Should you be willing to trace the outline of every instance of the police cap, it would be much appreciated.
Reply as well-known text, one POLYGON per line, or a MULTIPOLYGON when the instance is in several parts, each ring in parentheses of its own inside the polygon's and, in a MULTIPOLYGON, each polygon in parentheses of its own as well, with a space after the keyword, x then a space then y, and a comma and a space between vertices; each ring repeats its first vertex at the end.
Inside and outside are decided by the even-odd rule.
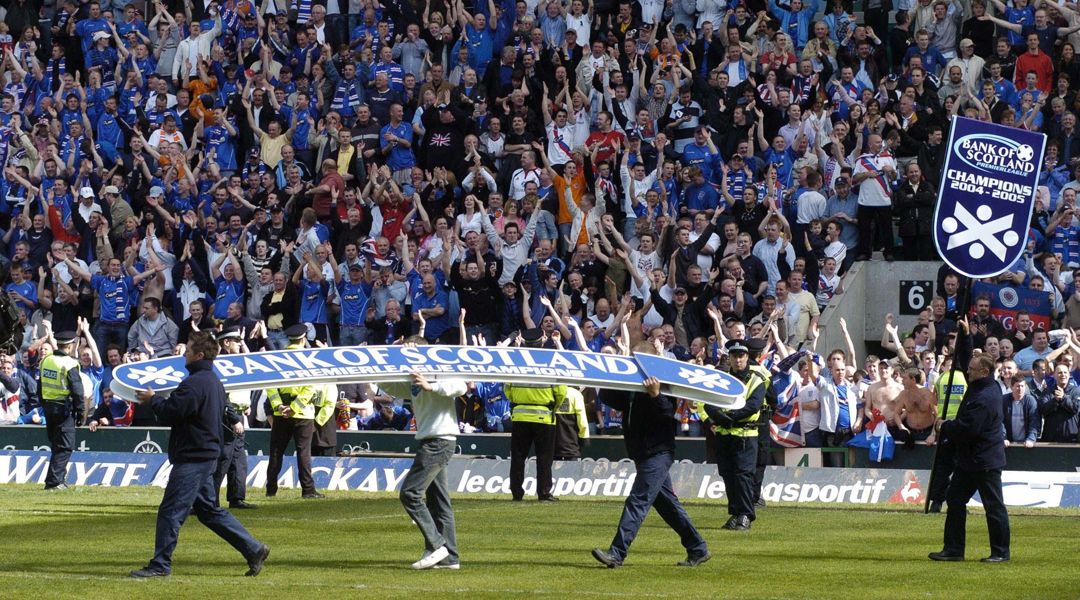
POLYGON ((70 331, 63 331, 55 334, 54 336, 56 340, 59 345, 64 345, 71 344, 75 342, 78 336, 76 332, 70 331))
POLYGON ((762 352, 765 348, 767 344, 765 340, 760 338, 753 338, 745 341, 744 343, 750 353, 758 354, 762 352))
POLYGON ((217 335, 217 340, 221 342, 227 339, 235 339, 239 340, 242 336, 240 327, 234 326, 223 328, 217 335))
POLYGON ((729 354, 738 352, 745 353, 750 352, 746 344, 743 340, 736 340, 729 340, 725 345, 725 349, 729 354))
POLYGON ((543 331, 539 328, 531 328, 522 331, 521 335, 523 343, 527 345, 539 345, 543 337, 543 331))
POLYGON ((298 339, 306 337, 308 332, 307 325, 300 323, 290 327, 285 330, 287 337, 291 339, 298 339))

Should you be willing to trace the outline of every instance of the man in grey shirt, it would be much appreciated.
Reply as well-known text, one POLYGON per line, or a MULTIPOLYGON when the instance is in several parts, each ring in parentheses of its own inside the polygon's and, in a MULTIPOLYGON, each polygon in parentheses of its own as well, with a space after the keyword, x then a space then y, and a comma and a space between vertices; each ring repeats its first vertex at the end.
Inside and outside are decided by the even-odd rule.
POLYGON ((393 59, 401 65, 406 73, 415 74, 418 80, 423 79, 424 67, 424 60, 430 53, 429 48, 425 40, 419 38, 419 27, 411 22, 407 27, 405 36, 393 46, 392 52, 393 59))
POLYGON ((955 0, 948 1, 940 0, 933 7, 934 21, 926 27, 930 35, 931 43, 943 56, 947 60, 955 59, 958 40, 958 35, 964 10, 955 0))

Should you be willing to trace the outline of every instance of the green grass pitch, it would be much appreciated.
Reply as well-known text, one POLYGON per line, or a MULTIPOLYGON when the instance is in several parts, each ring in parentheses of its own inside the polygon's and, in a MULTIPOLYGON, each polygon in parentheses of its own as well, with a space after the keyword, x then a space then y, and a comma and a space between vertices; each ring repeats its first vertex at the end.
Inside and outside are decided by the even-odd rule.
POLYGON ((1011 514, 1013 563, 1001 565, 980 564, 977 559, 989 554, 983 512, 973 509, 969 518, 967 563, 932 563, 925 555, 940 548, 944 515, 924 515, 911 506, 893 509, 773 504, 761 511, 752 531, 735 533, 720 529, 727 516, 723 503, 689 502, 688 512, 710 544, 713 560, 693 570, 673 566, 684 554, 677 538, 655 513, 650 514, 622 569, 604 569, 589 556, 590 548, 609 544, 623 505, 615 500, 565 499, 558 504, 518 503, 494 496, 454 496, 463 570, 414 572, 408 566, 422 554, 422 539, 393 494, 333 493, 322 501, 302 501, 297 490, 282 490, 277 498, 267 501, 257 489, 249 496, 260 508, 236 513, 256 537, 271 545, 272 554, 260 577, 243 578, 246 567, 241 556, 192 518, 183 526, 170 578, 146 581, 128 579, 127 571, 143 566, 152 554, 156 508, 163 492, 157 488, 81 488, 47 494, 35 486, 3 485, 0 494, 0 598, 36 599, 57 598, 230 598, 409 598, 675 598, 897 598, 1059 599, 1080 597, 1080 520, 1076 511, 1028 509, 1011 514))

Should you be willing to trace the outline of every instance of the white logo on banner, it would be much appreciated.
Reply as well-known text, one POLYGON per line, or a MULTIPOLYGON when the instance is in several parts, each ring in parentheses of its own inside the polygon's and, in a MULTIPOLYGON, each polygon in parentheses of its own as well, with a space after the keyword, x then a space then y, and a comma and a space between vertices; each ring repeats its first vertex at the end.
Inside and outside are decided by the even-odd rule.
POLYGON ((183 373, 174 369, 170 365, 160 368, 151 365, 144 368, 131 368, 131 376, 141 385, 145 385, 151 382, 157 385, 166 385, 172 383, 180 383, 183 378, 183 373))
POLYGON ((728 384, 723 378, 720 372, 712 370, 681 368, 677 376, 687 379, 689 385, 700 385, 709 389, 728 389, 728 384))
POLYGON ((973 259, 982 259, 987 248, 1000 260, 1005 260, 1008 249, 1020 243, 1020 237, 1015 231, 1011 231, 1014 215, 1010 214, 993 220, 993 210, 987 205, 979 206, 974 217, 962 204, 955 204, 953 216, 945 218, 942 222, 942 229, 950 235, 947 250, 970 244, 968 252, 973 259), (1004 236, 999 240, 997 235, 1005 230, 1004 236), (965 229, 960 230, 961 224, 965 229))

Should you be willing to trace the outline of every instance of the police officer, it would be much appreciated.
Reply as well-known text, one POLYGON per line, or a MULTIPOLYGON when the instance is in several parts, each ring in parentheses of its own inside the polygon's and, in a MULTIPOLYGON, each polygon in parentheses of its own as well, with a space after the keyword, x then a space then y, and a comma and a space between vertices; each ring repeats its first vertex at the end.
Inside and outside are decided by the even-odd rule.
POLYGON ((770 461, 772 449, 769 422, 777 402, 776 392, 771 385, 771 372, 759 363, 760 356, 766 345, 765 340, 754 338, 744 342, 749 351, 749 368, 763 378, 766 391, 761 413, 758 419, 757 452, 757 460, 754 475, 753 499, 755 507, 760 508, 765 507, 765 500, 761 497, 761 493, 765 471, 770 461))
POLYGON ((323 384, 316 386, 316 393, 314 404, 316 408, 315 425, 312 440, 312 456, 336 456, 337 450, 337 443, 336 432, 338 428, 338 422, 336 418, 338 390, 336 384, 323 384))
MULTIPOLYGON (((555 421, 555 408, 566 398, 566 385, 519 384, 504 383, 504 392, 511 404, 511 417, 512 421, 511 446, 510 487, 514 502, 524 498, 524 480, 525 462, 531 448, 535 448, 536 460, 536 483, 538 499, 542 502, 557 502, 552 492, 553 483, 551 474, 554 452, 556 430, 555 421)), ((522 346, 532 348, 540 348, 543 342, 540 328, 533 328, 522 333, 522 346)))
POLYGON ((39 386, 41 402, 46 418, 47 433, 51 448, 49 471, 45 483, 45 490, 60 490, 67 489, 66 479, 68 462, 75 446, 75 427, 83 421, 83 388, 79 362, 73 356, 77 336, 75 332, 66 331, 56 334, 57 349, 43 360, 40 365, 39 386))
POLYGON ((726 344, 730 374, 745 384, 745 406, 734 410, 724 410, 708 405, 704 408, 717 439, 718 469, 724 481, 728 499, 728 510, 730 517, 722 528, 732 530, 749 530, 751 523, 756 517, 753 499, 755 466, 757 461, 757 427, 766 392, 766 381, 761 373, 750 367, 748 342, 741 340, 731 340, 726 344))
MULTIPOLYGON (((271 427, 270 454, 267 472, 266 497, 274 497, 278 489, 277 479, 281 468, 285 450, 290 440, 294 441, 297 457, 297 471, 303 499, 316 499, 326 497, 315 489, 311 468, 311 447, 314 430, 316 386, 308 385, 294 386, 268 389, 268 396, 273 415, 271 427)), ((286 349, 301 349, 306 347, 307 325, 297 323, 284 331, 290 342, 286 349)))
MULTIPOLYGON (((215 474, 215 489, 220 489, 222 481, 228 476, 226 497, 230 508, 237 509, 253 509, 257 506, 246 501, 246 483, 248 462, 245 444, 246 414, 250 411, 252 391, 234 391, 228 393, 228 401, 223 418, 223 446, 215 474)), ((222 330, 217 338, 220 345, 222 354, 240 354, 248 351, 243 339, 243 333, 239 327, 229 327, 222 330)))
POLYGON ((568 387, 566 395, 555 409, 556 427, 556 435, 554 455, 557 461, 580 460, 583 445, 589 437, 588 419, 582 393, 576 388, 568 387))

